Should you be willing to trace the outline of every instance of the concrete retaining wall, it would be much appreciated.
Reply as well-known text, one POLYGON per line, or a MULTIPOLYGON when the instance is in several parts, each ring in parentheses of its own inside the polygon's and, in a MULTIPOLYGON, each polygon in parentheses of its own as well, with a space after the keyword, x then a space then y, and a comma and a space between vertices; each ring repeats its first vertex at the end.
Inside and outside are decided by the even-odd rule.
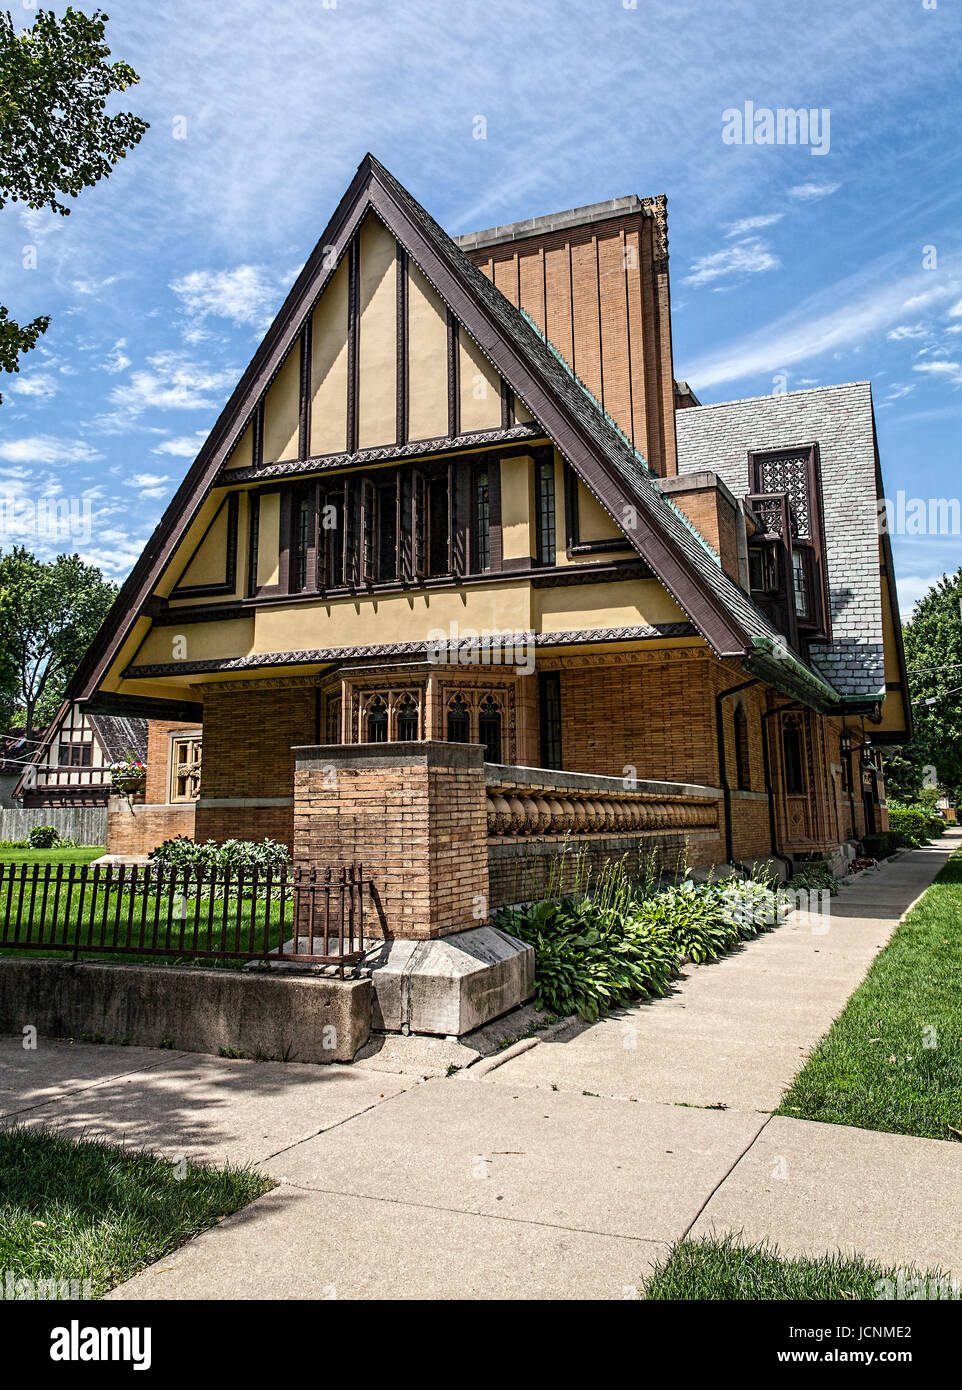
POLYGON ((278 976, 262 972, 8 958, 0 960, 0 1033, 18 1034, 29 1024, 44 1036, 98 1039, 213 1054, 226 1047, 244 1056, 304 1062, 350 1061, 370 1034, 372 985, 369 979, 341 981, 324 977, 278 976))

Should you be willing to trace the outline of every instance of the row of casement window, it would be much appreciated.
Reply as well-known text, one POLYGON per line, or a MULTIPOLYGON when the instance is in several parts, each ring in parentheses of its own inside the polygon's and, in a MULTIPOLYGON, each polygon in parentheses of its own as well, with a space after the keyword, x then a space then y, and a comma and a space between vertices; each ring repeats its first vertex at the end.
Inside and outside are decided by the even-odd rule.
MULTIPOLYGON (((349 475, 339 482, 312 482, 292 489, 286 546, 289 550, 288 588, 292 592, 309 592, 376 583, 405 582, 453 574, 484 573, 492 564, 492 469, 499 467, 496 460, 471 467, 453 464, 434 470, 406 466, 369 476, 349 475)), ((554 466, 552 457, 536 461, 536 564, 553 565, 556 561, 556 532, 554 466)), ((248 592, 253 596, 258 589, 259 513, 256 499, 251 511, 248 592)))

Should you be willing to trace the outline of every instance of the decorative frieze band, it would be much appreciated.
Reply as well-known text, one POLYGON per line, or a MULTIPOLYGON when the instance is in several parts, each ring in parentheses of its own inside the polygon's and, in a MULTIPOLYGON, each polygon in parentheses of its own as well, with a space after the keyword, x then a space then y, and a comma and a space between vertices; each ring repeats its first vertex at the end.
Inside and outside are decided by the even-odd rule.
POLYGON ((583 792, 557 789, 505 788, 489 787, 486 799, 488 836, 582 835, 619 833, 645 835, 669 832, 700 831, 717 828, 717 801, 698 798, 687 799, 651 796, 642 793, 606 794, 587 790, 583 792))

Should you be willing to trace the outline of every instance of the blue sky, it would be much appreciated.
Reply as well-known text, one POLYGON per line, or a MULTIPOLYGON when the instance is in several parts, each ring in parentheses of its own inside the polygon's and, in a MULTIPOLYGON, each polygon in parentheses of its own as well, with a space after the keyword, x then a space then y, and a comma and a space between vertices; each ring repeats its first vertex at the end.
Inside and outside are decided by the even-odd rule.
MULTIPOLYGON (((152 129, 109 179, 78 198, 68 219, 10 204, 0 214, 0 298, 18 319, 50 311, 52 326, 19 375, 0 379, 0 497, 88 499, 92 530, 75 547, 120 580, 135 559, 366 150, 373 151, 453 234, 629 193, 668 193, 675 369, 706 403, 838 381, 873 381, 887 493, 927 498, 959 495, 959 421, 962 404, 962 251, 959 223, 962 22, 958 0, 807 0, 728 0, 493 0, 233 0, 222 6, 139 1, 109 5, 111 48, 142 76, 123 104, 147 117, 152 129), (758 108, 828 108, 830 146, 725 143, 724 112, 750 101, 758 108)), ((939 575, 962 564, 962 536, 894 536, 903 610, 939 575)), ((40 552, 64 547, 27 539, 40 552)))

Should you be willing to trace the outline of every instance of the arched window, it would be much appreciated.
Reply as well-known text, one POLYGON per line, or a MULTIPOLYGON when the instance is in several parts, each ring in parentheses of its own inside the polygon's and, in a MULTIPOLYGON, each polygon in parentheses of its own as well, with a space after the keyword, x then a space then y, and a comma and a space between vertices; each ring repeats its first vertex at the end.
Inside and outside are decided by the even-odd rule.
POLYGON ((457 695, 448 703, 447 718, 447 740, 455 742, 470 742, 470 712, 469 707, 461 695, 457 695))
POLYGON ((484 747, 485 762, 502 763, 502 717, 500 708, 491 695, 485 697, 479 708, 479 740, 484 747))
POLYGON ((803 749, 801 729, 797 720, 793 718, 786 718, 783 730, 783 754, 785 789, 789 795, 804 795, 805 787, 803 764, 803 749))
POLYGON ((376 695, 368 702, 366 715, 367 721, 367 742, 374 743, 387 741, 388 735, 388 716, 387 707, 382 697, 376 695))
POLYGON ((419 715, 418 706, 414 698, 410 695, 404 695, 397 708, 397 740, 402 741, 417 741, 419 737, 419 715))
POLYGON ((736 771, 736 785, 739 790, 751 790, 751 774, 747 715, 743 704, 739 702, 734 709, 734 736, 736 771))

